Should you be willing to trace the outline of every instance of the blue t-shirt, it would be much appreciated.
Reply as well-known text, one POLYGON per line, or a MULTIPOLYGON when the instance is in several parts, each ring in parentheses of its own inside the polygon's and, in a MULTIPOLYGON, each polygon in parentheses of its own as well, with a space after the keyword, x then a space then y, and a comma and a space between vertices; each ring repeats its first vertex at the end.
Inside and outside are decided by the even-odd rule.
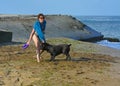
POLYGON ((46 21, 44 19, 43 23, 40 23, 38 19, 34 24, 34 26, 33 27, 39 38, 42 42, 46 42, 45 39, 44 33, 43 32, 45 29, 46 25, 46 21))

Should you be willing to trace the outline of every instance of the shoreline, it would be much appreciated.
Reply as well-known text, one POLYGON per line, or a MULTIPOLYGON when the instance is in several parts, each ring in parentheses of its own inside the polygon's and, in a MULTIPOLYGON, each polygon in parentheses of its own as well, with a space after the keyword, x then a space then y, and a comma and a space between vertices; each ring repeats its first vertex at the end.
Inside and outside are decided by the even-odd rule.
POLYGON ((110 47, 111 48, 120 50, 120 42, 113 41, 105 40, 102 40, 95 42, 96 43, 103 46, 110 47))

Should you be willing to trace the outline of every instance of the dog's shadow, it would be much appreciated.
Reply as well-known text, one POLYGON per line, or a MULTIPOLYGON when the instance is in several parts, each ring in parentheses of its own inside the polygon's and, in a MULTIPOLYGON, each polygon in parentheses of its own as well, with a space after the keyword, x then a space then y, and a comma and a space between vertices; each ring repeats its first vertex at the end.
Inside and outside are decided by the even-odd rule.
POLYGON ((84 57, 79 57, 81 58, 72 58, 71 61, 88 61, 92 60, 92 59, 84 57))
POLYGON ((81 62, 86 61, 86 62, 89 61, 99 61, 106 62, 110 62, 117 63, 113 60, 105 59, 96 58, 92 58, 82 57, 77 58, 79 57, 74 58, 76 57, 72 58, 70 59, 72 60, 60 59, 56 59, 53 61, 46 60, 46 61, 53 62, 68 61, 77 62, 83 61, 81 62))
POLYGON ((47 61, 54 62, 67 61, 88 61, 93 59, 87 58, 81 57, 83 58, 71 58, 71 60, 61 59, 56 59, 53 61, 48 60, 50 59, 44 60, 47 61))
POLYGON ((89 58, 85 57, 82 57, 78 58, 72 58, 71 61, 79 62, 80 61, 95 61, 106 62, 110 62, 117 63, 113 60, 107 59, 95 58, 89 58))

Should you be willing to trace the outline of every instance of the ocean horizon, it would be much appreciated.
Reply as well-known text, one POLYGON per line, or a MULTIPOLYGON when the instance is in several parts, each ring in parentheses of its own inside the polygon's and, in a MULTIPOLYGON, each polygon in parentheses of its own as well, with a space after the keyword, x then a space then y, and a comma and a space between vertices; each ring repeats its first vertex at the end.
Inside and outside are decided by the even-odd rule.
MULTIPOLYGON (((75 16, 77 19, 81 21, 88 26, 104 35, 104 37, 115 38, 119 39, 120 41, 120 16, 75 16)), ((97 43, 103 46, 106 46, 117 49, 120 49, 120 42, 111 42, 107 40, 102 40, 98 42, 97 43)))

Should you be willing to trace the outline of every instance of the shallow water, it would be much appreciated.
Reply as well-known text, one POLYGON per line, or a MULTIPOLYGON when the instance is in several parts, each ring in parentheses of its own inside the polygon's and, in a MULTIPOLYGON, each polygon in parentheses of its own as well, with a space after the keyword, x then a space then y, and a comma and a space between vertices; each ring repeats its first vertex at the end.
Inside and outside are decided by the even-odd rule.
MULTIPOLYGON (((116 38, 120 40, 120 16, 77 16, 75 17, 84 23, 89 26, 93 29, 97 31, 102 33, 104 36, 105 37, 107 37, 116 38)), ((110 42, 106 40, 101 40, 103 41, 97 42, 98 44, 114 48, 119 49, 120 49, 120 42, 110 42)))

